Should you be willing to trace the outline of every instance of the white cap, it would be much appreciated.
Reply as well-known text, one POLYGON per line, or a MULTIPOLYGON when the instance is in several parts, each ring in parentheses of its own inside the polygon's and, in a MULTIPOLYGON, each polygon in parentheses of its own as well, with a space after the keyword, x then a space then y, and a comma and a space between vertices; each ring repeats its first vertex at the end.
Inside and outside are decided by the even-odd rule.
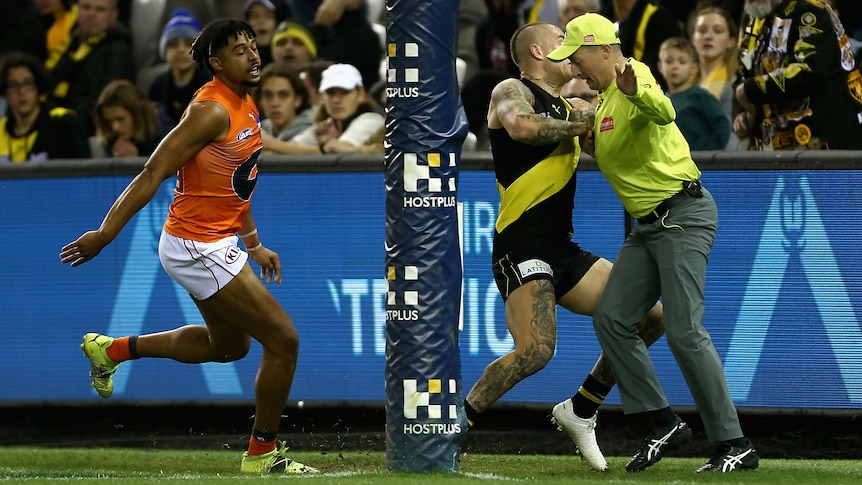
POLYGON ((349 64, 333 64, 324 70, 321 75, 321 81, 318 89, 321 93, 333 88, 339 88, 347 90, 352 90, 358 87, 363 87, 363 82, 362 77, 357 68, 349 64))

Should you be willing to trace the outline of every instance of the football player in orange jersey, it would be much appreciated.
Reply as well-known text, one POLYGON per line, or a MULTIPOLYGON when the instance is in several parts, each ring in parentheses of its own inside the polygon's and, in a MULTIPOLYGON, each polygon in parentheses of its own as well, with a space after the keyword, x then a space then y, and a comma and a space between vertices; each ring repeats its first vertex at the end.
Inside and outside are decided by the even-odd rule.
POLYGON ((192 54, 201 69, 208 69, 215 77, 195 94, 180 122, 163 140, 141 170, 117 198, 98 229, 87 232, 61 249, 60 260, 75 267, 92 259, 115 238, 132 217, 152 199, 165 179, 177 176, 175 194, 159 243, 159 257, 166 272, 189 292, 207 325, 187 325, 165 332, 116 338, 96 333, 85 334, 81 348, 91 361, 93 386, 103 398, 113 394, 113 375, 121 361, 144 357, 168 358, 184 363, 229 362, 243 358, 249 351, 251 337, 262 344, 263 353, 255 384, 256 407, 248 451, 243 454, 240 471, 252 473, 313 473, 317 470, 286 458, 284 445, 276 440, 282 413, 290 391, 298 355, 298 335, 290 317, 261 281, 281 283, 281 267, 278 254, 262 245, 249 205, 257 180, 257 161, 262 149, 259 111, 248 91, 259 83, 261 66, 252 26, 241 20, 219 19, 207 24, 192 45, 192 54), (261 268, 259 280, 247 260, 249 255, 261 268), (241 238, 245 252, 236 245, 241 238))

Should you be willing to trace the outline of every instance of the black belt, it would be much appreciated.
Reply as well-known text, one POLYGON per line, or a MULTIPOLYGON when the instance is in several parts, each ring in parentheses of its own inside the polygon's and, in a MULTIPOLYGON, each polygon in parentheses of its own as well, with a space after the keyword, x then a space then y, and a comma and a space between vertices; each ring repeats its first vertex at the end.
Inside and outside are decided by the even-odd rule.
POLYGON ((636 219, 639 224, 652 224, 667 213, 669 209, 678 204, 688 197, 693 197, 697 198, 702 197, 702 185, 699 179, 694 181, 683 181, 683 189, 679 192, 661 202, 656 208, 642 217, 636 219))

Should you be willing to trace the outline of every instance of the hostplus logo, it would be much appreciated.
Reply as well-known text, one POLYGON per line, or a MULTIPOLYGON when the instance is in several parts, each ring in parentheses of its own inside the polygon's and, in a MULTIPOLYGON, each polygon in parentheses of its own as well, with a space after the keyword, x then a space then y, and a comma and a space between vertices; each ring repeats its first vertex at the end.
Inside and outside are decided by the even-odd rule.
MULTIPOLYGON (((390 68, 390 60, 398 55, 398 45, 395 43, 389 43, 387 49, 387 81, 391 84, 401 83, 401 86, 391 87, 386 88, 387 98, 419 98, 419 87, 415 85, 419 83, 419 71, 418 67, 405 67, 399 77, 399 70, 390 68), (406 84, 413 84, 412 86, 406 84)), ((409 59, 415 63, 419 60, 419 45, 414 42, 408 42, 403 45, 403 55, 405 59, 409 59)))
POLYGON ((456 206, 456 182, 454 176, 444 177, 444 171, 456 166, 455 153, 449 153, 447 157, 448 167, 443 167, 444 154, 430 151, 427 155, 427 164, 420 164, 420 156, 416 153, 404 153, 404 176, 403 180, 405 193, 403 205, 404 208, 451 208, 456 206), (429 195, 418 195, 421 189, 427 191, 429 195))
MULTIPOLYGON (((445 393, 442 379, 428 379, 426 391, 419 391, 419 381, 415 379, 403 379, 404 401, 403 410, 404 418, 410 420, 420 420, 420 410, 424 410, 428 420, 450 420, 455 421, 458 417, 456 404, 443 405, 445 398, 451 396, 457 396, 457 382, 454 378, 446 380, 447 386, 445 393), (444 418, 444 408, 447 412, 444 418)), ((404 423, 403 431, 405 435, 457 434, 461 433, 461 425, 457 422, 441 422, 437 423, 404 423)))
MULTIPOLYGON (((418 304, 418 291, 414 290, 405 290, 401 298, 401 303, 404 308, 394 308, 399 304, 397 292, 387 288, 387 302, 386 319, 392 321, 417 321, 419 318, 419 310, 415 308, 418 304)), ((414 282, 418 281, 418 267, 409 265, 403 268, 403 280, 406 282, 414 282)), ((398 278, 397 269, 395 266, 387 266, 387 285, 398 278)))

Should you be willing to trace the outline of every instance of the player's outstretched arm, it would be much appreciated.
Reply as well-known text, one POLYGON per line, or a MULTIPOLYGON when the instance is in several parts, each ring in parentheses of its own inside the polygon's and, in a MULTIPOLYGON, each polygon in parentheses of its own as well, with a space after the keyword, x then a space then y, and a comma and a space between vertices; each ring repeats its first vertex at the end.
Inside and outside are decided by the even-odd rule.
POLYGON ((75 267, 92 259, 115 238, 132 217, 151 200, 164 180, 173 175, 211 140, 225 138, 229 125, 228 113, 220 104, 211 102, 191 104, 187 116, 162 141, 145 164, 142 170, 129 184, 117 198, 103 220, 99 229, 87 232, 62 248, 60 255, 61 263, 75 267))

